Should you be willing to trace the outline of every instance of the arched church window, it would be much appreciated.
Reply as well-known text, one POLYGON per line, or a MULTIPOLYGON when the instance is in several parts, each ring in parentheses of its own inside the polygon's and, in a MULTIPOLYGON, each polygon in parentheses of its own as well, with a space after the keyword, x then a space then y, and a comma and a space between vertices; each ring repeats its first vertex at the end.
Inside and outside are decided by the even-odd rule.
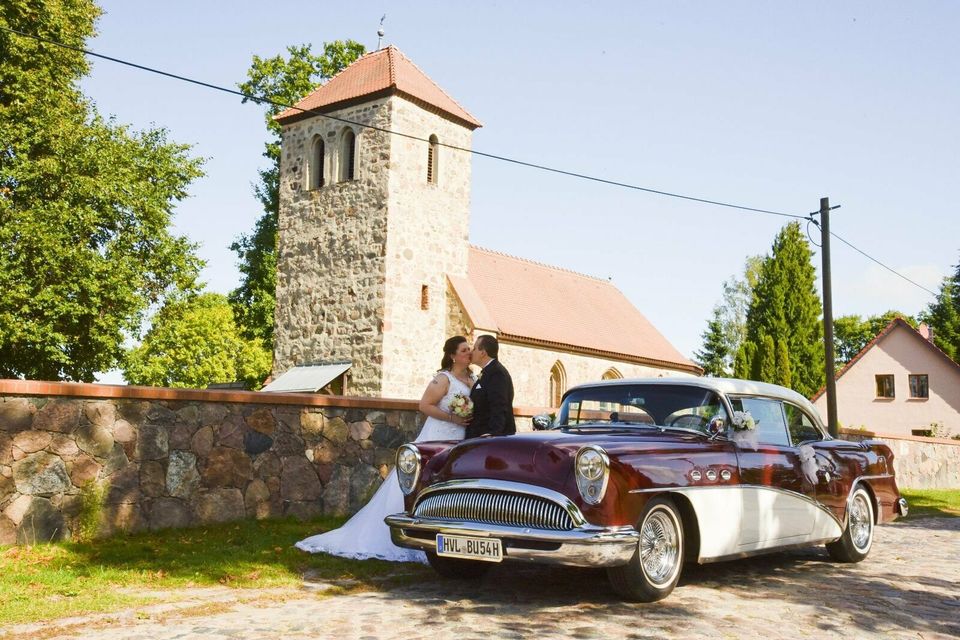
POLYGON ((550 373, 549 397, 548 399, 550 407, 560 407, 563 394, 566 389, 566 374, 563 366, 558 360, 553 366, 550 373))
POLYGON ((339 152, 339 163, 338 180, 340 182, 353 180, 355 176, 356 137, 353 131, 349 128, 344 130, 341 138, 339 152))
POLYGON ((607 371, 603 373, 601 380, 607 380, 622 379, 623 375, 615 368, 610 367, 607 371))
POLYGON ((309 189, 317 189, 324 186, 324 172, 325 146, 322 139, 319 135, 315 137, 311 147, 308 166, 309 175, 308 186, 309 189))
POLYGON ((429 138, 428 154, 427 161, 427 182, 430 184, 436 184, 438 180, 438 139, 436 135, 431 135, 429 138))

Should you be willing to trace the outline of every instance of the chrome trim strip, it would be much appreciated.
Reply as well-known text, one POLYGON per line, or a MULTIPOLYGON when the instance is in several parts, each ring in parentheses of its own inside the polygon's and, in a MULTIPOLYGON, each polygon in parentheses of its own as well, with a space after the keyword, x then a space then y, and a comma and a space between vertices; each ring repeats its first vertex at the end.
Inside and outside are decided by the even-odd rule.
MULTIPOLYGON (((529 495, 548 500, 557 504, 565 510, 572 520, 575 528, 581 528, 587 525, 587 521, 577 505, 562 493, 541 487, 524 483, 486 479, 456 479, 432 485, 426 488, 417 496, 414 506, 414 512, 423 499, 434 493, 460 489, 485 490, 529 495)), ((508 504, 507 496, 503 496, 502 508, 508 504)))
POLYGON ((630 491, 630 493, 666 493, 670 492, 679 493, 684 493, 696 490, 709 490, 738 488, 745 489, 759 489, 777 492, 801 499, 815 506, 826 513, 842 527, 846 525, 825 506, 811 497, 801 493, 781 488, 762 485, 748 484, 714 484, 714 485, 675 487, 666 487, 646 489, 635 489, 630 491))
POLYGON ((392 542, 398 546, 436 553, 436 533, 481 537, 494 537, 503 541, 503 556, 505 560, 520 560, 559 565, 589 567, 608 567, 626 564, 636 552, 640 534, 631 526, 613 527, 599 527, 591 524, 572 531, 533 530, 529 528, 429 518, 425 519, 411 517, 403 512, 385 517, 384 521, 390 528, 392 542), (525 542, 554 544, 557 548, 549 549, 537 548, 537 544, 525 546, 525 542), (428 537, 415 537, 412 532, 428 533, 428 537))

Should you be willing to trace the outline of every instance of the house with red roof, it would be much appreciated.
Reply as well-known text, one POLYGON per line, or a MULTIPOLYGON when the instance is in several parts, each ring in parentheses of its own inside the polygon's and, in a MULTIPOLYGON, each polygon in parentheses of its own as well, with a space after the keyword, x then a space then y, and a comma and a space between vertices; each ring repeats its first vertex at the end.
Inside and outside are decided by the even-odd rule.
MULTIPOLYGON (((936 429, 960 435, 960 366, 932 342, 929 328, 922 324, 917 330, 900 318, 895 318, 839 371, 836 378, 838 419, 842 426, 850 428, 863 427, 875 433, 889 435, 928 435, 936 429)), ((811 399, 822 415, 826 415, 826 395, 822 390, 811 399)))
POLYGON ((450 335, 463 335, 472 341, 481 333, 495 334, 501 344, 500 359, 511 372, 516 390, 515 405, 556 406, 563 391, 571 385, 603 378, 700 375, 701 369, 681 354, 611 282, 469 245, 472 134, 482 124, 394 46, 366 54, 277 118, 282 127, 278 254, 273 381, 266 390, 332 390, 339 393, 417 399, 440 364, 442 344, 450 335))

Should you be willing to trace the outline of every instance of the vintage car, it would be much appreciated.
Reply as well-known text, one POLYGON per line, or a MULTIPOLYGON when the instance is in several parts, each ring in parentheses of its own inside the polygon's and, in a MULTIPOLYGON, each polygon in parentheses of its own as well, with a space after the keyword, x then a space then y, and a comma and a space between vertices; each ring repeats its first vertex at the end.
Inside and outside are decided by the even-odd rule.
POLYGON ((709 378, 662 378, 606 381, 578 386, 567 391, 556 418, 535 417, 533 432, 455 442, 421 442, 403 445, 397 452, 397 476, 405 497, 405 512, 385 517, 395 545, 425 550, 432 566, 443 576, 477 577, 493 564, 506 560, 605 568, 615 591, 626 599, 648 602, 663 599, 674 589, 685 561, 707 563, 800 546, 825 544, 830 556, 839 562, 861 562, 871 550, 875 525, 908 513, 896 486, 892 451, 879 441, 852 442, 830 438, 812 404, 799 394, 779 386, 741 380, 709 378))

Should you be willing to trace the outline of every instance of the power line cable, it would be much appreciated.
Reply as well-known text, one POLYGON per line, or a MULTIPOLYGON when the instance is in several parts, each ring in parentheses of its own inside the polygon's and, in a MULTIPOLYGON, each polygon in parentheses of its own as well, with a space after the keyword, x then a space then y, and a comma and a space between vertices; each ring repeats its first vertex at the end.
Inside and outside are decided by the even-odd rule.
POLYGON ((938 294, 902 274, 860 249, 831 230, 830 235, 843 243, 852 249, 883 268, 911 284, 919 288, 937 298, 938 294))
MULTIPOLYGON (((330 115, 311 109, 307 109, 206 82, 77 47, 0 25, 2 30, 45 43, 151 73, 241 97, 259 104, 268 104, 286 109, 293 109, 302 113, 319 116, 338 122, 419 141, 430 144, 429 140, 418 136, 330 115)), ((796 219, 809 219, 807 216, 751 207, 645 187, 544 165, 440 142, 434 143, 449 149, 544 171, 608 185, 621 187, 653 194, 734 209, 796 219)))
MULTIPOLYGON (((0 30, 55 46, 169 78, 241 97, 259 104, 267 104, 325 118, 358 127, 429 143, 428 139, 406 133, 358 122, 258 96, 136 63, 67 44, 4 26, 0 26, 0 30)), ((817 212, 801 215, 751 207, 655 189, 566 170, 439 142, 435 142, 440 146, 453 150, 566 176, 658 195, 722 207, 807 221, 820 226, 813 217, 817 212)), ((898 272, 855 246, 832 231, 831 235, 873 262, 933 296, 937 294, 898 272)))

